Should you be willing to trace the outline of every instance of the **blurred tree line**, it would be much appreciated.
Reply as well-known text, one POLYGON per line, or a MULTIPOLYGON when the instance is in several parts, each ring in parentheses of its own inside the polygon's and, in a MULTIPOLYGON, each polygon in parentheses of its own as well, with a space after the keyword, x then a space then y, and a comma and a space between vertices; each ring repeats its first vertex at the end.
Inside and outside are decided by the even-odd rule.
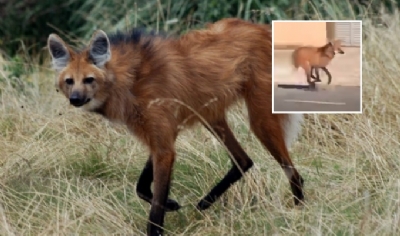
POLYGON ((377 15, 383 5, 390 11, 399 7, 400 0, 344 0, 340 1, 332 0, 227 0, 84 0, 66 0, 62 1, 50 0, 0 0, 0 49, 8 55, 13 56, 21 51, 36 55, 45 46, 48 35, 54 31, 71 41, 90 36, 95 29, 100 28, 106 30, 129 28, 139 26, 176 33, 181 33, 190 28, 202 27, 205 22, 212 22, 225 17, 240 17, 248 20, 252 19, 258 22, 267 23, 276 19, 360 19, 367 14, 371 16, 377 15))

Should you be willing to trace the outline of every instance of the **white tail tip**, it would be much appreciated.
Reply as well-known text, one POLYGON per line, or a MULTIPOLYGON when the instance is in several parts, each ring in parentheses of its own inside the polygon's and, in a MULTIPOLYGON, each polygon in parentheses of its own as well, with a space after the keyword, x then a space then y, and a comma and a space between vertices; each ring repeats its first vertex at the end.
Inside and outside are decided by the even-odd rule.
POLYGON ((302 127, 302 123, 304 122, 304 115, 302 114, 288 114, 286 118, 283 122, 284 135, 286 147, 289 149, 295 140, 297 139, 302 127))

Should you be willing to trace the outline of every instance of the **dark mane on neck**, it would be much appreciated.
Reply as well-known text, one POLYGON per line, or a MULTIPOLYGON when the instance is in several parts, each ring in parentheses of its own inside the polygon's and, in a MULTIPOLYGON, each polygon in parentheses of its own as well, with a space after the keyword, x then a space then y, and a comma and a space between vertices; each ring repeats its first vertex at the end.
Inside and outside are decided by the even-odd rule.
POLYGON ((329 42, 323 46, 318 48, 317 50, 320 52, 325 52, 326 49, 330 47, 333 47, 333 45, 329 42))
POLYGON ((158 32, 158 33, 153 30, 148 31, 143 27, 139 27, 141 28, 132 28, 131 30, 123 32, 119 30, 114 33, 107 34, 109 38, 111 46, 112 45, 117 45, 121 43, 129 43, 138 44, 141 40, 142 39, 163 38, 167 38, 169 36, 164 32, 158 32))

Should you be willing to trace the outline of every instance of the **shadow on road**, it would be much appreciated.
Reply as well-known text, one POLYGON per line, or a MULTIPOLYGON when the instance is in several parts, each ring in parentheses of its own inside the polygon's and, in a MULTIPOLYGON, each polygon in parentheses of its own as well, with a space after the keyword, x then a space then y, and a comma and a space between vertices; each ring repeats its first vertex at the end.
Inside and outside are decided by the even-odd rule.
POLYGON ((315 91, 311 89, 310 89, 309 85, 305 85, 291 84, 277 84, 278 89, 279 88, 288 89, 296 89, 308 91, 315 91))

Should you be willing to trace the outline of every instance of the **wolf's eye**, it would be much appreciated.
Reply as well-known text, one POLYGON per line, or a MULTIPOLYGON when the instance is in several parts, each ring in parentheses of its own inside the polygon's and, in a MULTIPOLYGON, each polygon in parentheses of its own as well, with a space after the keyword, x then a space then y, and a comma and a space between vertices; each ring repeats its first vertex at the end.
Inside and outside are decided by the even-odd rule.
POLYGON ((91 84, 94 80, 94 78, 92 77, 86 77, 88 78, 84 78, 83 83, 86 84, 91 84))
POLYGON ((70 85, 74 84, 74 80, 72 78, 68 78, 65 80, 66 84, 70 85))

